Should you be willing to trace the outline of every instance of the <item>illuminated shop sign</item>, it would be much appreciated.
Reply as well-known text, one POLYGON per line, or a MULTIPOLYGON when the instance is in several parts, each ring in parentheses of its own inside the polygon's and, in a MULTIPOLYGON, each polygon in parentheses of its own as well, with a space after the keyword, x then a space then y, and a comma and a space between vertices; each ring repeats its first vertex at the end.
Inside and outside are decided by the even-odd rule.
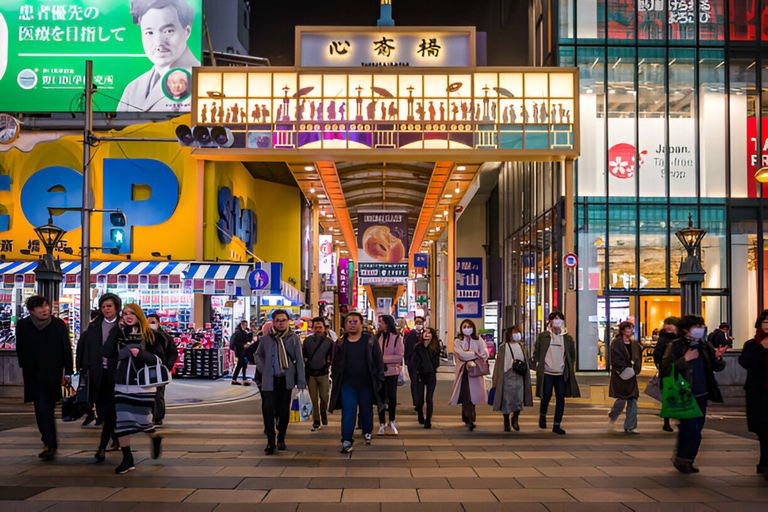
POLYGON ((300 49, 297 65, 304 67, 443 67, 474 67, 474 28, 459 28, 455 30, 437 29, 432 27, 418 28, 409 27, 402 30, 392 28, 382 29, 358 29, 354 28, 332 29, 314 29, 298 28, 300 49))
POLYGON ((484 70, 473 69, 454 73, 412 73, 398 67, 395 73, 383 71, 323 74, 293 70, 235 70, 227 68, 219 70, 195 69, 196 87, 193 103, 193 125, 226 125, 235 135, 234 147, 270 150, 319 149, 373 149, 377 150, 416 149, 571 150, 574 146, 578 102, 574 101, 577 78, 575 69, 559 68, 484 70))

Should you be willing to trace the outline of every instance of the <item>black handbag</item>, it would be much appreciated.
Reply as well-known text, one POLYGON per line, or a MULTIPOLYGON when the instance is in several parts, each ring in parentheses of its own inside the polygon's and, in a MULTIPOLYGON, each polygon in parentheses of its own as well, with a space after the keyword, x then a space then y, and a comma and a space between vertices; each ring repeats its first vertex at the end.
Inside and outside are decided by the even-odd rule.
POLYGON ((77 397, 74 388, 68 383, 62 386, 62 407, 61 405, 62 420, 67 422, 70 421, 75 421, 84 415, 77 402, 77 397))
POLYGON ((524 361, 518 360, 514 360, 513 363, 512 368, 514 372, 522 376, 525 376, 526 372, 528 372, 528 366, 526 362, 524 361))

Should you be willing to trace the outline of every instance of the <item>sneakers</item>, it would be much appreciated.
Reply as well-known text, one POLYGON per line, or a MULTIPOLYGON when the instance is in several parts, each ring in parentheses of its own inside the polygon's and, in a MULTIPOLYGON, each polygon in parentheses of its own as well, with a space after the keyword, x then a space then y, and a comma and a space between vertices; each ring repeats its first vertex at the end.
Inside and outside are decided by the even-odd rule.
POLYGON ((349 441, 343 441, 342 443, 342 447, 340 453, 345 454, 352 452, 353 446, 353 442, 349 441))
MULTIPOLYGON (((389 426, 393 433, 393 435, 398 435, 399 433, 395 425, 395 422, 391 420, 389 426)), ((380 430, 381 432, 381 429, 380 430)))
POLYGON ((275 451, 275 445, 268 444, 264 449, 265 455, 273 455, 275 451))
POLYGON ((241 383, 236 380, 232 380, 231 383, 231 385, 242 385, 241 383))
POLYGON ((552 432, 561 435, 565 435, 566 433, 567 432, 558 425, 557 425, 553 427, 552 432))
POLYGON ((123 459, 121 463, 115 469, 115 474, 124 474, 130 471, 135 469, 133 456, 130 447, 120 447, 123 454, 123 459))
POLYGON ((372 438, 371 434, 367 433, 365 434, 364 435, 365 443, 366 445, 370 445, 371 443, 371 438, 372 438))
POLYGON ((151 437, 151 459, 155 459, 159 458, 162 452, 162 447, 161 445, 162 441, 162 437, 158 435, 151 437))
POLYGON ((385 424, 380 424, 380 429, 379 427, 378 435, 386 435, 386 429, 385 424))
POLYGON ((45 446, 41 453, 37 456, 42 459, 47 461, 51 460, 55 457, 56 449, 57 448, 51 448, 47 446, 45 446))
POLYGON ((311 430, 313 432, 321 429, 321 427, 320 423, 313 423, 311 430))

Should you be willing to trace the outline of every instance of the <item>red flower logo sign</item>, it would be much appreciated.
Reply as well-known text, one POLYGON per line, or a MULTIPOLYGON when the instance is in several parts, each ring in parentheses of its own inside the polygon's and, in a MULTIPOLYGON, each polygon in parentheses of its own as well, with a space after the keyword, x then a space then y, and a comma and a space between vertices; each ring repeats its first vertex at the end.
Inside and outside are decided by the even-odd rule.
MULTIPOLYGON (((636 171, 635 164, 635 148, 632 144, 621 143, 613 146, 609 149, 609 170, 610 174, 620 179, 629 179, 634 177, 636 171)), ((644 162, 643 158, 647 151, 639 151, 640 160, 638 168, 642 166, 644 162)))

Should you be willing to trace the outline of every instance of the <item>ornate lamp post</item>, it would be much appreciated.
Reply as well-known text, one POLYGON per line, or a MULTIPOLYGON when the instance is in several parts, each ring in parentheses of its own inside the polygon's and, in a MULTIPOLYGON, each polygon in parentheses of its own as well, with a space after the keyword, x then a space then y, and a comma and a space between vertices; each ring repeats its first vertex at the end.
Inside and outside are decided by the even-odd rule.
POLYGON ((66 232, 57 226, 52 225, 52 221, 49 217, 49 224, 35 228, 35 233, 37 234, 45 248, 45 252, 34 271, 37 283, 37 293, 47 298, 52 306, 59 301, 59 286, 63 278, 63 275, 59 261, 54 259, 53 252, 56 246, 66 232))
POLYGON ((702 229, 693 227, 692 215, 689 214, 689 226, 676 232, 677 237, 687 251, 687 257, 681 263, 678 273, 681 291, 681 315, 701 315, 701 293, 705 272, 701 265, 700 256, 700 245, 706 231, 702 229))

